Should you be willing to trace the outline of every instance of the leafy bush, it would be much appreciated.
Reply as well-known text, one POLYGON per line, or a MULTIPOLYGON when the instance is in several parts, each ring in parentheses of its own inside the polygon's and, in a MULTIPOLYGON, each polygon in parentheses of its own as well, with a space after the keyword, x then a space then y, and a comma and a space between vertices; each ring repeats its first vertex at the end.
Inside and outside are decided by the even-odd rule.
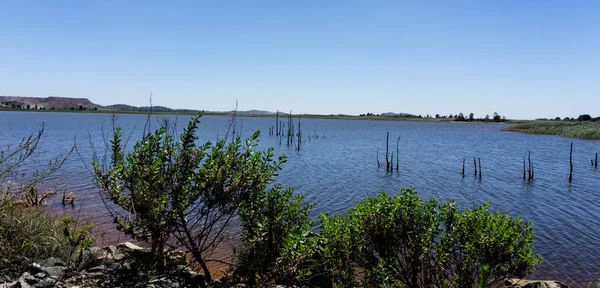
POLYGON ((95 242, 95 238, 90 235, 94 226, 92 223, 90 223, 77 227, 76 224, 75 218, 69 215, 67 215, 61 219, 63 226, 63 235, 67 238, 71 248, 69 252, 69 260, 71 260, 77 253, 77 257, 74 264, 77 267, 81 266, 84 259, 85 252, 89 250, 95 242))
POLYGON ((406 188, 393 197, 383 192, 374 197, 368 197, 351 208, 346 215, 331 216, 321 215, 322 235, 325 239, 325 262, 331 278, 341 287, 354 287, 359 281, 356 277, 356 270, 362 275, 363 286, 422 287, 472 287, 476 285, 488 287, 507 277, 523 277, 531 273, 536 265, 541 262, 541 258, 535 255, 532 248, 533 231, 531 223, 523 223, 520 218, 500 213, 489 212, 489 203, 472 210, 457 211, 453 202, 437 204, 437 200, 422 201, 417 195, 413 188, 406 188))
POLYGON ((225 231, 241 205, 259 191, 263 191, 278 171, 279 165, 284 159, 274 160, 272 148, 265 152, 254 151, 259 135, 258 130, 243 145, 239 137, 227 144, 225 139, 213 144, 208 142, 200 146, 196 145, 197 139, 195 135, 201 114, 191 119, 177 142, 174 137, 164 126, 146 135, 134 145, 132 153, 126 154, 123 147, 121 129, 117 129, 111 142, 111 162, 109 167, 102 167, 97 160, 93 164, 97 181, 106 196, 116 205, 127 212, 127 216, 121 214, 116 210, 111 210, 118 228, 139 240, 149 240, 158 265, 157 269, 161 270, 167 243, 172 239, 175 245, 186 248, 201 267, 208 281, 212 280, 207 265, 206 253, 220 242, 225 231))
POLYGON ((453 202, 444 203, 441 210, 444 215, 444 225, 447 231, 442 237, 440 250, 445 257, 443 262, 448 269, 443 270, 446 279, 451 279, 450 287, 472 287, 472 283, 480 283, 485 287, 489 287, 509 277, 522 278, 533 272, 535 266, 541 263, 542 259, 536 256, 532 248, 534 235, 531 223, 524 223, 519 216, 514 217, 500 212, 492 213, 489 209, 490 204, 486 203, 472 210, 466 208, 462 213, 456 209, 453 202))
POLYGON ((279 184, 268 190, 258 190, 248 199, 242 203, 240 213, 241 225, 243 229, 242 236, 243 247, 239 256, 236 274, 251 285, 263 285, 274 282, 289 284, 295 282, 298 271, 291 266, 300 265, 298 257, 309 255, 307 251, 298 252, 306 247, 291 246, 305 243, 298 238, 308 239, 313 221, 307 220, 311 205, 302 205, 303 197, 299 195, 292 197, 293 188, 283 189, 279 184), (277 262, 285 245, 286 255, 285 265, 277 262))
POLYGON ((340 270, 342 274, 333 278, 350 280, 350 285, 354 285, 353 272, 354 265, 358 266, 364 274, 364 284, 368 286, 377 286, 383 283, 391 284, 396 283, 403 283, 409 287, 423 287, 428 285, 435 275, 435 267, 431 265, 434 257, 435 247, 435 239, 441 230, 439 226, 439 220, 436 212, 437 200, 422 202, 413 189, 403 189, 400 193, 392 197, 382 191, 377 197, 368 197, 363 201, 358 203, 345 215, 332 219, 326 216, 322 216, 323 229, 326 237, 334 237, 331 242, 332 246, 329 250, 333 252, 334 270, 340 270), (339 231, 340 228, 347 231, 339 231))

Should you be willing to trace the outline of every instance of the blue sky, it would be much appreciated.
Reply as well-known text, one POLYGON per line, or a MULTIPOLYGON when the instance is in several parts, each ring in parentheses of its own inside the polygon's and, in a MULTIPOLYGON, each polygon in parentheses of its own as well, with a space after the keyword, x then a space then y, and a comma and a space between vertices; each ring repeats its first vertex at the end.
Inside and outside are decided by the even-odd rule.
POLYGON ((154 104, 172 107, 212 110, 230 110, 238 100, 240 110, 292 110, 299 113, 338 114, 405 112, 424 115, 470 113, 480 116, 497 112, 509 118, 565 117, 588 113, 600 117, 600 1, 235 1, 20 1, 0 0, 0 95, 85 97, 101 105, 120 103, 146 106, 152 91, 154 104))

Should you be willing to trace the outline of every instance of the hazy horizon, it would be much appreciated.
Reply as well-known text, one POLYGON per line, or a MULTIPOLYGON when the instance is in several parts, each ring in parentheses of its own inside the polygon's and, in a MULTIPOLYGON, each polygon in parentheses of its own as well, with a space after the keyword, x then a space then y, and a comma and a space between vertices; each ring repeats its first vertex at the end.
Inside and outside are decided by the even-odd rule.
POLYGON ((295 113, 320 114, 408 113, 419 115, 474 113, 477 118, 496 112, 511 119, 562 118, 594 113, 593 107, 600 105, 600 34, 600 1, 451 1, 304 1, 300 2, 262 1, 245 2, 67 1, 3 1, 0 6, 4 20, 0 27, 4 42, 0 47, 0 95, 47 97, 51 95, 88 99, 100 105, 123 104, 138 106, 148 105, 151 92, 153 104, 172 108, 217 111, 233 110, 237 99, 239 110, 291 111, 295 113))

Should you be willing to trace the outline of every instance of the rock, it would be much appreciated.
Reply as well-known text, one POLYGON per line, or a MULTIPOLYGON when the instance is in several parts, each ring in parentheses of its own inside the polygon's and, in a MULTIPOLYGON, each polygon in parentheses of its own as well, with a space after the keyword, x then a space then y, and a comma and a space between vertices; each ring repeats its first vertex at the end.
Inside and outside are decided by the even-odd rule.
POLYGON ((66 265, 63 261, 59 259, 54 257, 50 257, 41 263, 42 265, 47 267, 52 266, 66 266, 66 265))
POLYGON ((47 277, 43 279, 42 279, 36 284, 33 286, 36 287, 43 288, 48 287, 52 287, 59 281, 56 279, 51 277, 47 277))
POLYGON ((109 271, 113 271, 121 268, 122 266, 121 264, 117 263, 113 263, 111 264, 106 266, 107 270, 109 271))
POLYGON ((31 287, 39 282, 39 280, 28 272, 26 272, 22 274, 22 275, 18 280, 19 283, 22 288, 27 288, 31 287))
POLYGON ((18 280, 16 281, 12 281, 14 282, 0 284, 0 288, 16 288, 21 286, 19 286, 19 282, 18 280))
POLYGON ((87 272, 93 272, 91 273, 99 272, 103 272, 107 270, 105 269, 107 269, 105 265, 101 265, 97 266, 87 269, 87 272))
POLYGON ((59 279, 63 277, 65 273, 67 268, 63 266, 53 266, 49 267, 45 267, 42 269, 48 276, 53 277, 59 279))
POLYGON ((42 279, 46 277, 46 273, 42 272, 38 272, 40 273, 37 273, 33 276, 39 279, 42 279))
POLYGON ((141 247, 130 242, 127 242, 120 244, 116 247, 119 249, 123 251, 132 251, 149 252, 149 249, 141 247))
POLYGON ((549 280, 532 280, 514 279, 510 279, 505 282, 505 287, 522 288, 569 288, 569 286, 563 283, 557 281, 549 280))

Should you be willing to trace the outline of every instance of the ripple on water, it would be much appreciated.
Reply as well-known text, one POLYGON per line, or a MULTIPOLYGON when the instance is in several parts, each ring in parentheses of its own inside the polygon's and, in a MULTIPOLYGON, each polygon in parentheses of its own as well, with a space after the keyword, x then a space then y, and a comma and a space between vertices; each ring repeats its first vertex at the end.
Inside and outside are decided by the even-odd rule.
MULTIPOLYGON (((412 122, 333 120, 306 119, 302 121, 305 136, 312 135, 311 140, 305 139, 299 152, 280 144, 278 138, 263 133, 259 149, 275 146, 277 155, 286 153, 290 159, 283 167, 277 180, 287 186, 296 186, 296 193, 304 193, 307 202, 314 203, 313 218, 323 211, 330 214, 342 213, 359 200, 383 190, 393 193, 406 186, 414 186, 424 199, 436 197, 442 200, 455 199, 459 207, 472 208, 490 200, 492 208, 520 215, 527 221, 532 221, 536 230, 535 250, 546 259, 538 268, 534 277, 563 279, 572 284, 583 287, 600 276, 600 173, 592 168, 589 161, 596 152, 600 152, 600 141, 575 140, 552 136, 518 134, 499 131, 503 125, 412 122), (396 154, 396 138, 400 136, 399 172, 385 173, 385 134, 390 131, 390 150, 396 154), (535 169, 535 181, 522 180, 523 160, 529 150, 535 169), (567 183, 569 167, 569 144, 574 143, 573 159, 574 163, 573 183, 567 183), (473 157, 480 158, 483 172, 481 181, 473 175, 473 157), (466 162, 465 177, 460 174, 463 158, 466 162), (377 168, 377 149, 383 167, 377 168)), ((8 124, 0 132, 0 147, 18 141, 27 133, 34 132, 46 120, 46 130, 34 163, 23 168, 33 171, 50 158, 63 156, 76 138, 81 155, 71 155, 56 178, 51 179, 47 189, 74 191, 81 201, 77 211, 89 216, 100 228, 111 229, 105 236, 107 242, 123 240, 123 236, 115 232, 112 220, 106 211, 88 170, 91 159, 91 142, 101 158, 105 150, 101 126, 110 127, 111 115, 96 114, 42 113, 0 113, 0 122, 8 124)), ((203 117, 200 127, 200 137, 204 140, 213 140, 226 134, 230 117, 203 117)), ((118 115, 117 123, 126 131, 132 131, 128 147, 141 135, 146 118, 142 115, 118 115)), ((256 129, 267 131, 274 123, 274 118, 244 118, 242 133, 246 136, 256 129)), ((181 127, 185 127, 186 117, 171 118, 181 127)), ((52 205, 62 210, 59 202, 52 205)))

